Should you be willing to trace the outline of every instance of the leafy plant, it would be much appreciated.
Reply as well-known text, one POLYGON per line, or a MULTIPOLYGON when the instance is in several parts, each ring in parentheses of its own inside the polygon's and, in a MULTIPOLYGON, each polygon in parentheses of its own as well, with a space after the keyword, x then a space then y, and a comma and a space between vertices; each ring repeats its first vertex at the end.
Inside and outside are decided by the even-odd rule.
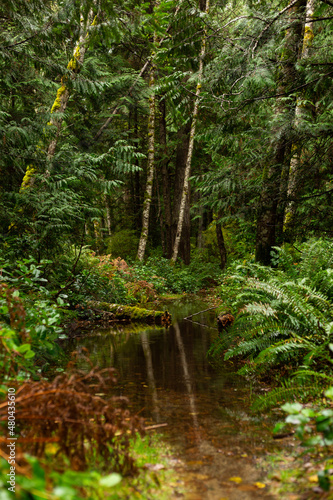
POLYGON ((7 375, 13 376, 17 375, 19 369, 23 369, 37 373, 31 360, 34 356, 40 362, 60 355, 61 350, 55 341, 62 334, 63 330, 60 325, 63 319, 61 308, 64 304, 64 297, 58 296, 56 303, 52 301, 50 293, 46 287, 47 280, 43 278, 44 268, 49 262, 38 264, 31 258, 18 262, 16 267, 10 266, 6 263, 2 270, 2 283, 0 283, 0 320, 2 345, 4 350, 2 358, 2 368, 7 375))
POLYGON ((297 383, 314 392, 318 387, 316 373, 325 377, 327 369, 331 370, 330 345, 333 332, 333 307, 328 295, 333 283, 330 271, 332 243, 328 241, 322 241, 304 243, 297 263, 286 250, 276 248, 273 257, 278 268, 272 269, 256 264, 244 264, 236 266, 236 272, 227 278, 234 290, 233 308, 238 311, 233 328, 215 343, 211 351, 215 357, 225 350, 224 359, 235 357, 246 360, 239 373, 244 375, 257 374, 265 375, 275 367, 279 369, 277 373, 280 377, 294 372, 297 367, 303 367, 294 381, 294 387, 282 386, 267 397, 273 402, 278 398, 286 397, 290 399, 297 391, 297 383), (304 386, 305 378, 309 383, 304 386))
MULTIPOLYGON (((327 448, 333 445, 333 412, 332 408, 326 408, 304 407, 301 403, 287 403, 281 407, 288 415, 283 423, 278 423, 274 429, 274 433, 279 433, 287 427, 294 426, 296 436, 300 441, 303 447, 308 451, 314 450, 316 448, 327 448)), ((318 478, 319 484, 325 491, 329 491, 331 482, 330 479, 330 471, 326 468, 318 472, 318 478)), ((326 398, 333 401, 333 387, 330 387, 325 393, 326 398)))
MULTIPOLYGON (((81 500, 88 497, 92 500, 102 500, 105 496, 106 492, 111 493, 113 488, 121 481, 122 477, 119 473, 103 474, 95 470, 86 472, 80 471, 74 471, 70 469, 65 470, 60 473, 54 470, 46 474, 47 465, 42 466, 42 462, 35 457, 26 454, 20 457, 21 464, 24 461, 24 466, 19 466, 15 478, 15 498, 22 500, 27 500, 43 498, 47 497, 50 500, 81 500)), ((1 496, 2 500, 9 500, 13 497, 6 490, 8 486, 8 463, 2 456, 0 459, 0 487, 2 487, 1 496)))

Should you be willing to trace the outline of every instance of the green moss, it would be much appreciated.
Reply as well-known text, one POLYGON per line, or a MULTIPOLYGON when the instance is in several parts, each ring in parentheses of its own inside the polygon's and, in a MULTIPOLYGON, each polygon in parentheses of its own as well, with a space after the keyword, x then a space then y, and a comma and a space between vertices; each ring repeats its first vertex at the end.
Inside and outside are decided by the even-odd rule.
POLYGON ((33 165, 28 165, 26 169, 26 172, 21 185, 20 189, 20 193, 24 191, 30 184, 32 178, 35 172, 35 167, 34 169, 33 165))
POLYGON ((304 42, 304 48, 307 47, 311 46, 314 36, 313 29, 308 26, 305 27, 304 42))
POLYGON ((99 310, 110 312, 114 314, 116 319, 127 319, 130 321, 134 321, 155 322, 160 323, 164 321, 164 319, 170 316, 168 312, 150 310, 135 306, 129 306, 116 304, 112 304, 107 302, 90 301, 88 304, 88 307, 95 308, 99 310))
POLYGON ((69 69, 73 71, 77 70, 79 66, 80 51, 80 47, 78 44, 75 50, 73 57, 69 62, 67 66, 67 69, 69 69))
POLYGON ((51 114, 55 112, 56 110, 61 108, 61 98, 63 94, 64 94, 66 90, 66 86, 62 84, 62 85, 57 91, 57 95, 55 100, 51 109, 51 114))

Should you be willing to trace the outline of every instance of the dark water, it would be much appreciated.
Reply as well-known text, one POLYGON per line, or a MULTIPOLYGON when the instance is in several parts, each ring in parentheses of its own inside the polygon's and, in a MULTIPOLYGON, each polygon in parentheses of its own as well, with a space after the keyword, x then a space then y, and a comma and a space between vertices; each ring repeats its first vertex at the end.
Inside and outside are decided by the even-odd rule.
POLYGON ((73 349, 87 347, 91 360, 98 363, 100 367, 115 367, 120 375, 117 389, 121 395, 127 396, 131 402, 131 409, 144 417, 147 425, 168 424, 158 429, 172 446, 181 461, 181 468, 188 490, 188 498, 213 500, 218 499, 233 499, 272 498, 258 482, 265 484, 265 473, 256 466, 257 459, 274 445, 271 434, 272 423, 263 417, 250 415, 249 404, 252 389, 249 382, 232 373, 230 367, 213 369, 206 354, 211 343, 218 334, 215 325, 215 315, 213 311, 193 316, 194 322, 182 318, 208 307, 204 303, 179 302, 167 306, 173 317, 173 324, 168 328, 123 327, 95 330, 72 341, 69 347, 73 349), (241 478, 239 484, 230 478, 241 478))

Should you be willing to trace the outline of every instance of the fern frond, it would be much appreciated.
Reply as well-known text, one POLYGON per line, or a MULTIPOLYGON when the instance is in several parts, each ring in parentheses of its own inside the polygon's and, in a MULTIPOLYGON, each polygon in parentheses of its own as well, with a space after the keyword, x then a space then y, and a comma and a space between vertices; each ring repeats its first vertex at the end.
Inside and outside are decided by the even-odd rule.
POLYGON ((285 402, 296 401, 296 398, 302 399, 311 396, 317 396, 323 392, 324 387, 316 383, 306 384, 300 382, 293 379, 292 380, 286 381, 279 387, 274 389, 263 396, 257 397, 252 405, 252 409, 256 411, 261 411, 275 406, 279 406, 285 402))

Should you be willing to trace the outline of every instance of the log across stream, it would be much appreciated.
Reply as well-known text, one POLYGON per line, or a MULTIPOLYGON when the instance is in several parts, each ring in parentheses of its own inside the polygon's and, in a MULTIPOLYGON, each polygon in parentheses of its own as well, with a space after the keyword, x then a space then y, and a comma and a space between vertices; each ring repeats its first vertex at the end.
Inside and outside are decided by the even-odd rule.
POLYGON ((168 306, 174 320, 171 326, 157 329, 141 325, 141 329, 118 325, 107 329, 95 330, 91 333, 72 340, 69 347, 74 349, 87 348, 91 359, 102 367, 115 367, 119 374, 118 392, 129 398, 134 412, 139 412, 145 418, 146 427, 157 428, 175 451, 176 463, 186 486, 188 498, 193 500, 242 499, 273 498, 265 486, 266 473, 258 468, 258 460, 262 455, 276 447, 271 431, 274 424, 268 417, 252 416, 249 410, 251 388, 248 381, 239 377, 226 367, 213 368, 209 362, 207 352, 214 337, 218 335, 214 310, 195 315, 195 322, 185 318, 201 310, 207 309, 207 305, 196 301, 179 302, 168 306))

